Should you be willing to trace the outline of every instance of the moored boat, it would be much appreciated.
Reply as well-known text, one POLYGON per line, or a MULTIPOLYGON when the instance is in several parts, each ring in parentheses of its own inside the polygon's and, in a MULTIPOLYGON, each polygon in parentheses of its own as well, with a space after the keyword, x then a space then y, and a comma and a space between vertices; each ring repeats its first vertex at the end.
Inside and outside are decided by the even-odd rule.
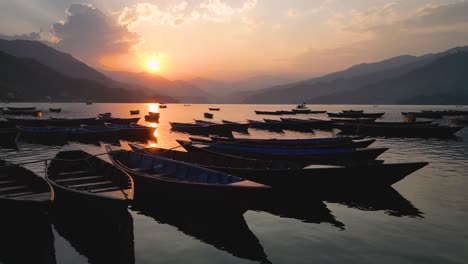
POLYGON ((39 116, 42 112, 39 110, 18 110, 5 109, 1 110, 4 115, 24 115, 39 116))
POLYGON ((424 111, 420 112, 402 112, 402 115, 406 116, 410 116, 414 117, 423 118, 438 119, 443 118, 444 114, 443 112, 424 111))
POLYGON ((206 118, 212 119, 214 115, 211 113, 209 113, 205 112, 204 115, 205 119, 206 118))
POLYGON ((334 126, 339 129, 345 134, 365 135, 372 136, 401 137, 431 138, 447 138, 454 137, 454 134, 464 127, 454 127, 434 125, 430 124, 416 125, 396 125, 374 124, 366 124, 362 123, 358 124, 354 123, 335 123, 334 126))
POLYGON ((376 148, 356 149, 348 148, 326 149, 298 148, 261 147, 255 146, 230 145, 221 143, 209 144, 205 143, 201 144, 180 140, 176 140, 180 145, 188 151, 190 151, 194 148, 207 148, 213 151, 228 154, 244 157, 269 160, 296 160, 304 162, 309 162, 309 164, 346 164, 354 162, 374 160, 380 155, 388 149, 386 148, 376 148))
POLYGON ((205 205, 209 207, 230 202, 237 204, 242 203, 239 201, 247 201, 255 196, 271 189, 269 186, 250 181, 234 176, 193 165, 143 153, 130 151, 114 151, 107 146, 108 154, 114 165, 133 176, 135 183, 135 200, 142 200, 146 197, 156 197, 166 199, 169 201, 175 201, 186 202, 188 198, 191 201, 206 201, 205 205))
POLYGON ((250 127, 251 128, 261 130, 265 130, 273 132, 282 133, 283 133, 282 129, 283 127, 282 122, 275 123, 263 122, 265 121, 252 120, 248 119, 247 122, 249 123, 250 127))
POLYGON ((258 110, 254 111, 257 115, 282 115, 281 112, 275 111, 256 111, 258 110))
POLYGON ((132 115, 136 115, 140 114, 140 110, 130 110, 130 114, 132 115))
POLYGON ((0 146, 5 145, 10 145, 15 142, 15 140, 17 136, 17 132, 18 132, 17 128, 0 128, 0 146))
POLYGON ((137 145, 131 144, 131 148, 135 151, 147 153, 181 161, 193 163, 215 170, 220 171, 265 184, 271 186, 276 189, 313 189, 322 190, 327 189, 354 188, 364 189, 383 188, 390 186, 406 177, 408 175, 424 167, 428 164, 424 162, 410 163, 382 164, 373 164, 352 166, 348 167, 340 166, 315 166, 302 169, 286 168, 282 169, 274 168, 237 167, 232 164, 224 164, 218 165, 210 163, 201 163, 195 159, 191 159, 190 153, 172 150, 152 148, 145 148, 137 145))
POLYGON ((131 176, 109 163, 95 156, 80 150, 71 150, 69 151, 62 151, 58 153, 48 166, 46 179, 54 188, 56 195, 56 200, 57 204, 66 210, 86 209, 98 212, 113 212, 115 211, 126 212, 129 204, 133 198, 133 190, 134 186, 131 176))
POLYGON ((163 104, 160 104, 159 107, 160 108, 164 109, 167 108, 167 105, 163 104))
POLYGON ((232 129, 230 126, 226 126, 222 124, 206 125, 197 124, 189 123, 169 122, 173 131, 175 131, 187 133, 195 135, 216 135, 229 137, 233 137, 232 133, 232 129))
POLYGON ((62 109, 60 108, 49 108, 50 113, 51 112, 53 112, 57 113, 62 111, 62 109))
POLYGON ((29 170, 23 167, 9 163, 3 160, 0 160, 0 204, 5 215, 12 214, 41 214, 46 212, 54 200, 54 191, 50 185, 41 177, 29 170))
MULTIPOLYGON (((261 139, 239 138, 233 138, 211 137, 211 143, 217 143, 230 144, 252 146, 282 147, 289 148, 296 147, 304 148, 308 147, 315 148, 338 148, 342 147, 357 148, 364 148, 376 141, 372 139, 360 141, 354 141, 362 139, 362 137, 343 137, 321 138, 299 139, 261 139)), ((200 141, 200 139, 194 138, 189 138, 193 141, 200 141)), ((204 139, 203 143, 209 143, 210 141, 204 139)))
POLYGON ((386 113, 366 113, 354 112, 350 112, 332 113, 328 112, 327 114, 329 117, 340 118, 381 118, 386 113))
POLYGON ((149 112, 148 115, 145 115, 145 121, 150 122, 159 122, 160 114, 159 112, 149 112))
POLYGON ((220 111, 220 108, 209 108, 210 111, 220 111))
POLYGON ((9 110, 14 111, 29 111, 36 110, 36 107, 5 107, 9 110))

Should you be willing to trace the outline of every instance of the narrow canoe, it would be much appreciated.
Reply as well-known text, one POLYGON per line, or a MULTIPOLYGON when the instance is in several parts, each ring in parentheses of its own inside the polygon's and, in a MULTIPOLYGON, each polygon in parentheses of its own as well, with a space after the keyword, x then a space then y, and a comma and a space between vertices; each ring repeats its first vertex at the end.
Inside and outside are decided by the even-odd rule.
POLYGON ((37 175, 31 171, 23 167, 5 162, 7 161, 0 160, 0 204, 4 210, 5 215, 11 213, 5 209, 11 210, 13 214, 41 214, 46 212, 51 204, 54 200, 54 191, 44 178, 37 175))
POLYGON ((347 112, 345 113, 327 113, 328 116, 331 117, 357 118, 379 118, 386 114, 384 113, 361 113, 347 112))
POLYGON ((213 151, 251 158, 271 160, 288 160, 306 162, 310 164, 343 164, 373 160, 389 149, 385 148, 350 149, 348 148, 326 149, 303 149, 297 148, 293 149, 277 148, 255 147, 236 145, 230 145, 218 143, 214 144, 208 144, 204 143, 205 146, 194 143, 181 140, 177 140, 178 143, 188 151, 192 151, 193 148, 202 148, 206 147, 213 151))
POLYGON ((268 140, 268 139, 263 140, 261 139, 240 139, 238 138, 234 139, 215 137, 211 137, 211 140, 202 139, 198 138, 190 137, 191 141, 204 143, 211 144, 221 143, 227 145, 238 145, 255 147, 292 148, 366 148, 376 141, 373 139, 358 141, 353 141, 353 138, 346 137, 340 138, 325 138, 289 140, 273 139, 268 140))
POLYGON ((464 127, 453 127, 433 125, 406 125, 362 124, 340 123, 336 123, 335 127, 341 130, 345 134, 350 134, 365 135, 374 136, 397 137, 405 137, 428 138, 447 138, 454 137, 454 134, 464 127))
POLYGON ((234 176, 200 167, 195 165, 176 161, 152 155, 130 151, 114 151, 107 146, 108 153, 111 160, 117 167, 131 175, 135 181, 135 199, 144 199, 143 197, 161 197, 170 201, 206 201, 205 205, 212 206, 216 204, 224 204, 227 202, 233 202, 238 204, 240 200, 246 201, 255 196, 269 190, 269 186, 263 185, 234 176))
POLYGON ((5 107, 9 110, 16 111, 26 111, 30 110, 28 111, 36 110, 36 107, 5 107))
POLYGON ((136 115, 140 114, 140 110, 130 110, 130 114, 132 115, 136 115))
POLYGON ((50 163, 47 169, 47 179, 55 190, 57 204, 67 209, 73 210, 80 208, 90 210, 95 210, 101 212, 126 211, 129 203, 133 198, 133 180, 131 176, 109 163, 95 156, 80 150, 60 151, 50 163))

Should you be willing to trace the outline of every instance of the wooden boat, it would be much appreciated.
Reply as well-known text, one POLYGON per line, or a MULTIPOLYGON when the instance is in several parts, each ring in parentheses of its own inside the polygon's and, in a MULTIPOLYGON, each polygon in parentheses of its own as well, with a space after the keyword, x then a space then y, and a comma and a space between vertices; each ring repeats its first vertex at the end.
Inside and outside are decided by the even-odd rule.
POLYGON ((194 135, 216 135, 229 137, 233 137, 231 128, 222 124, 209 125, 205 125, 189 123, 169 122, 173 131, 188 133, 194 135))
POLYGON ((224 124, 228 124, 231 125, 233 131, 235 131, 240 133, 249 134, 248 129, 250 126, 250 124, 248 123, 242 123, 225 120, 222 120, 223 125, 224 124))
POLYGON ((321 129, 328 130, 332 129, 332 121, 327 120, 311 119, 307 119, 285 118, 281 118, 281 122, 282 121, 284 126, 283 129, 304 132, 310 132, 311 129, 321 129))
POLYGON ((79 127, 82 125, 104 125, 105 123, 120 124, 124 124, 137 123, 140 118, 111 118, 107 119, 87 118, 62 118, 40 119, 26 119, 6 118, 12 125, 17 126, 43 127, 47 126, 56 127, 79 127))
POLYGON ((130 110, 130 114, 132 115, 136 115, 140 114, 140 110, 130 110))
POLYGON ((455 133, 462 129, 464 127, 453 127, 433 125, 432 124, 426 125, 396 125, 374 124, 366 124, 340 123, 336 123, 335 127, 341 130, 345 134, 351 134, 364 135, 375 136, 398 137, 405 137, 428 138, 446 138, 453 137, 455 133))
POLYGON ((41 177, 29 170, 20 166, 9 163, 3 160, 0 160, 0 204, 6 216, 11 213, 16 214, 38 214, 45 213, 54 200, 54 191, 50 185, 41 177), (13 210, 10 213, 9 210, 13 210))
POLYGON ((167 108, 167 105, 163 104, 160 104, 159 107, 160 108, 165 109, 163 108, 167 108))
POLYGON ((210 111, 220 111, 220 108, 209 108, 210 111))
POLYGON ((211 141, 207 140, 204 141, 196 138, 190 138, 190 140, 195 141, 206 143, 211 143, 216 143, 220 142, 224 144, 230 144, 252 146, 282 147, 289 148, 299 147, 304 148, 308 147, 315 148, 364 148, 376 141, 372 139, 360 141, 354 141, 357 140, 362 139, 362 137, 346 137, 324 138, 298 139, 265 139, 233 138, 211 137, 211 141))
POLYGON ((375 120, 376 119, 371 119, 368 121, 365 119, 334 119, 332 118, 331 120, 338 123, 349 123, 358 124, 362 123, 367 124, 381 125, 383 126, 388 125, 388 126, 392 125, 399 126, 404 126, 409 125, 407 126, 414 125, 432 125, 433 121, 425 121, 405 122, 399 122, 381 121, 375 122, 375 120), (374 120, 374 121, 370 121, 373 120, 374 120))
POLYGON ((105 112, 107 113, 102 113, 98 114, 98 119, 110 119, 112 115, 110 112, 105 112))
POLYGON ((248 129, 250 125, 248 124, 244 124, 233 122, 224 122, 223 120, 222 124, 217 123, 203 120, 199 120, 195 119, 195 123, 201 125, 213 125, 222 126, 226 128, 226 130, 229 130, 238 132, 246 134, 248 134, 248 129))
POLYGON ((4 109, 2 110, 1 110, 4 115, 24 115, 39 116, 41 112, 42 111, 36 110, 16 110, 4 109))
POLYGON ((64 211, 65 209, 75 210, 80 208, 105 213, 105 212, 126 211, 129 204, 133 198, 133 194, 134 184, 131 176, 109 163, 95 156, 80 150, 71 150, 69 151, 62 151, 58 153, 48 166, 46 178, 54 188, 56 196, 56 201, 59 206, 63 206, 64 211))
POLYGON ((273 132, 282 133, 284 133, 282 129, 283 127, 283 125, 281 121, 275 122, 277 123, 264 122, 256 120, 252 120, 248 119, 247 121, 249 122, 250 126, 250 128, 261 130, 265 130, 273 132))
POLYGON ((425 112, 402 112, 402 115, 407 116, 411 116, 421 118, 423 118, 438 119, 443 118, 444 114, 445 113, 439 112, 431 112, 427 111, 425 112))
POLYGON ((19 135, 19 139, 33 142, 42 143, 52 143, 63 144, 69 141, 86 142, 98 143, 100 140, 104 140, 108 138, 109 131, 99 130, 91 130, 84 128, 51 127, 28 127, 18 126, 19 135))
POLYGON ((297 113, 293 111, 281 110, 277 110, 279 111, 275 111, 281 114, 282 115, 296 115, 297 113))
POLYGON ((220 167, 243 168, 268 169, 295 169, 293 168, 302 169, 310 163, 292 162, 288 160, 271 162, 273 161, 245 158, 217 152, 204 148, 193 149, 189 152, 170 149, 156 148, 145 148, 140 145, 134 144, 128 144, 135 151, 144 151, 150 154, 155 154, 167 158, 184 162, 195 164, 215 170, 220 167))
POLYGON ((347 113, 364 113, 364 110, 343 110, 340 112, 347 113))
POLYGON ((339 118, 379 118, 386 114, 384 113, 363 113, 345 112, 347 113, 344 112, 340 113, 328 113, 326 114, 330 117, 339 118))
POLYGON ((276 168, 246 167, 248 166, 237 167, 233 164, 225 163, 214 164, 209 162, 201 163, 199 159, 195 159, 186 152, 156 148, 145 148, 138 145, 130 144, 130 147, 135 151, 161 156, 180 161, 194 163, 201 166, 215 170, 220 171, 265 184, 271 186, 276 189, 299 189, 303 188, 310 189, 336 189, 345 186, 345 188, 361 188, 368 189, 382 187, 387 187, 401 180, 408 175, 424 167, 429 164, 424 162, 414 163, 382 164, 372 164, 352 166, 347 167, 341 166, 317 166, 301 169, 288 168, 280 169, 276 168))
POLYGON ((204 113, 204 117, 207 118, 211 118, 209 119, 213 118, 214 115, 211 113, 204 113))
POLYGON ((49 111, 52 112, 57 112, 55 113, 61 112, 62 109, 60 108, 49 108, 49 111))
POLYGON ((88 105, 92 105, 93 103, 93 102, 88 100, 88 101, 85 102, 87 106, 88 105))
POLYGON ((145 121, 150 122, 159 122, 160 114, 159 112, 149 112, 148 115, 145 115, 145 121))
POLYGON ((375 122, 377 118, 330 118, 331 121, 338 122, 356 123, 371 123, 375 122))
POLYGON ((256 147, 237 145, 231 145, 220 143, 211 144, 203 143, 203 145, 198 144, 181 140, 177 140, 178 143, 188 151, 190 151, 194 148, 208 148, 213 151, 228 154, 244 157, 259 159, 274 160, 297 160, 305 162, 309 162, 309 164, 345 164, 354 162, 374 160, 380 155, 389 148, 378 148, 356 149, 347 148, 329 149, 294 148, 286 148, 264 147, 254 146, 256 147))
POLYGON ((188 199, 193 202, 196 201, 206 201, 205 205, 210 206, 222 204, 229 202, 239 204, 241 200, 246 201, 253 198, 257 195, 269 190, 269 186, 263 185, 234 176, 193 165, 164 158, 137 152, 129 151, 113 151, 107 145, 108 154, 114 165, 133 176, 136 185, 135 196, 136 200, 145 197, 157 197, 170 200, 167 201, 180 201, 185 203, 188 199))
POLYGON ((258 115, 282 115, 281 112, 275 111, 253 111, 258 115))
POLYGON ((9 110, 14 111, 31 111, 36 110, 36 107, 5 107, 9 110))
POLYGON ((154 134, 157 128, 155 127, 151 127, 135 124, 134 123, 129 125, 112 124, 107 127, 111 128, 119 130, 118 131, 118 137, 122 139, 146 140, 149 139, 154 138, 154 134))
MULTIPOLYGON (((192 142, 196 142, 206 144, 218 144, 237 146, 243 146, 263 148, 272 148, 295 149, 305 149, 309 148, 314 149, 341 149, 348 148, 352 149, 361 148, 366 148, 376 141, 373 139, 359 141, 347 140, 327 140, 326 138, 320 139, 314 142, 312 140, 308 141, 309 144, 304 144, 290 143, 280 142, 280 143, 272 141, 272 144, 268 145, 269 141, 243 141, 238 139, 234 140, 230 140, 229 138, 211 137, 211 140, 200 138, 191 137, 189 138, 192 142)), ((307 143, 307 139, 302 141, 307 143)))

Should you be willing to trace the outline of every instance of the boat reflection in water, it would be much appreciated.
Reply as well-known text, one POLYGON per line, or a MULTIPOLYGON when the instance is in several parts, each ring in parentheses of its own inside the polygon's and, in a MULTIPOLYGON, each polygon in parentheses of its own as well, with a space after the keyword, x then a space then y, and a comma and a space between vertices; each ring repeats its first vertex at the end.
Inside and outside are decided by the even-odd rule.
POLYGON ((249 228, 244 218, 245 209, 230 207, 224 210, 217 208, 200 208, 191 204, 188 206, 169 204, 162 205, 155 203, 150 206, 139 205, 137 204, 132 207, 133 210, 152 218, 158 222, 164 224, 168 224, 175 227, 180 231, 187 235, 195 238, 220 250, 225 251, 239 258, 265 263, 270 263, 268 260, 263 248, 258 239, 249 228))
POLYGON ((344 230, 345 226, 343 222, 338 221, 323 201, 314 196, 307 194, 283 192, 272 192, 269 196, 255 202, 249 209, 256 211, 262 211, 284 218, 289 218, 296 219, 305 223, 310 223, 317 224, 328 223, 340 229, 344 230))
POLYGON ((52 264, 56 263, 56 260, 54 244, 54 237, 50 223, 46 216, 40 216, 14 217, 10 218, 7 214, 2 214, 0 221, 0 232, 1 236, 0 243, 0 263, 10 264, 11 263, 23 263, 52 264))
POLYGON ((332 203, 338 203, 353 208, 365 211, 383 211, 389 215, 399 217, 414 217, 423 218, 423 213, 397 191, 392 186, 384 189, 368 190, 352 190, 338 193, 326 192, 319 194, 323 200, 332 203))
POLYGON ((95 216, 97 217, 88 216, 82 216, 75 214, 54 214, 53 219, 54 226, 56 231, 69 242, 76 251, 87 258, 89 263, 135 263, 134 241, 133 228, 133 220, 130 213, 126 212, 121 215, 95 216))

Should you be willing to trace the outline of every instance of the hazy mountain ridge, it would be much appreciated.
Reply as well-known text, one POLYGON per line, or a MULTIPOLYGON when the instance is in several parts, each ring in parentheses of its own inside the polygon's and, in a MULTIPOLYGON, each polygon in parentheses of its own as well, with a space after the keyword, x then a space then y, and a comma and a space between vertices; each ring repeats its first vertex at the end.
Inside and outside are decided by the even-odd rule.
POLYGON ((468 104, 468 52, 458 52, 443 56, 422 67, 395 78, 378 82, 352 91, 315 98, 310 102, 319 103, 340 103, 363 104, 468 104))
MULTIPOLYGON (((305 100, 309 102, 317 102, 316 98, 323 98, 329 95, 339 96, 342 91, 344 93, 349 91, 361 88, 365 86, 385 80, 392 79, 424 66, 441 57, 459 51, 468 51, 468 47, 460 47, 434 54, 430 54, 418 57, 404 55, 374 63, 362 64, 356 65, 345 70, 320 77, 286 85, 273 87, 256 92, 253 92, 241 102, 246 103, 297 103, 305 100)), ((344 101, 337 99, 336 103, 344 101)), ((333 101, 328 103, 335 103, 333 101)))
POLYGON ((206 103, 212 95, 193 85, 184 81, 172 81, 164 77, 157 74, 144 72, 134 73, 135 72, 101 70, 104 74, 113 79, 121 82, 139 85, 145 87, 151 91, 159 93, 170 93, 171 96, 182 102, 193 103, 206 103))
POLYGON ((158 101, 162 100, 167 101, 172 100, 171 98, 158 95, 150 94, 140 91, 137 93, 123 89, 119 87, 109 87, 100 82, 86 79, 73 78, 65 75, 33 59, 27 58, 19 58, 0 51, 0 88, 0 98, 12 101, 48 101, 51 99, 55 101, 78 101, 91 100, 99 102, 133 102, 158 101))

